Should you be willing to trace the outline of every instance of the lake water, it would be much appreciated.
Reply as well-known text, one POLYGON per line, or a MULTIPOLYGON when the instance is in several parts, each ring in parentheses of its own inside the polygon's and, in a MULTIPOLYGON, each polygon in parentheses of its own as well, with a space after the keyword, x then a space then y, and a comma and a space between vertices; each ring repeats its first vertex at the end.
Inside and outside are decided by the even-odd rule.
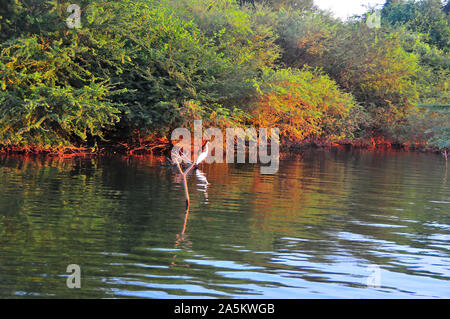
POLYGON ((189 213, 185 214, 184 190, 177 170, 161 166, 159 157, 61 159, 0 156, 0 297, 119 298, 125 297, 168 298, 383 298, 450 297, 450 194, 448 170, 444 159, 436 154, 372 151, 326 151, 312 150, 298 156, 281 158, 279 173, 261 176, 259 166, 250 164, 221 164, 205 165, 188 176, 191 204, 189 213), (68 264, 78 264, 81 269, 81 289, 69 289, 66 285, 68 264))

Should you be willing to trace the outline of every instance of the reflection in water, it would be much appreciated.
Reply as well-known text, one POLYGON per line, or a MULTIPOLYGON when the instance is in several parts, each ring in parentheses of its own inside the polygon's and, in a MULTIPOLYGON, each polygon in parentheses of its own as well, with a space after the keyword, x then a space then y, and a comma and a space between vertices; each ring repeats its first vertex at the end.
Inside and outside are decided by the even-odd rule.
POLYGON ((447 182, 448 170, 448 160, 446 160, 445 163, 445 172, 443 182, 444 186, 447 182))
MULTIPOLYGON (((181 232, 178 234, 176 234, 176 241, 174 247, 176 249, 190 249, 192 246, 192 242, 186 239, 185 235, 189 214, 189 208, 187 208, 185 212, 185 214, 183 226, 181 232)), ((173 260, 171 264, 173 266, 177 266, 175 259, 177 258, 177 254, 173 255, 173 260)), ((189 267, 189 265, 185 263, 185 266, 189 267)))
MULTIPOLYGON (((183 227, 181 233, 177 235, 177 239, 175 245, 176 250, 180 245, 186 242, 188 244, 184 247, 191 247, 192 243, 189 241, 185 241, 185 235, 187 223, 189 215, 190 202, 189 197, 189 193, 186 176, 191 170, 194 167, 193 164, 185 171, 183 172, 180 165, 176 163, 181 176, 179 180, 180 184, 182 181, 185 191, 187 204, 185 214, 183 227)), ((208 182, 204 173, 201 172, 197 167, 195 170, 197 178, 203 183, 199 185, 205 187, 201 190, 205 195, 205 200, 207 203, 207 192, 208 182)), ((177 265, 173 260, 172 265, 177 265)), ((174 259, 177 257, 174 255, 174 259)))
POLYGON ((31 297, 136 297, 167 298, 191 296, 198 297, 270 297, 274 298, 329 297, 383 298, 388 297, 450 297, 448 286, 450 277, 450 202, 446 163, 439 155, 410 153, 310 151, 300 157, 282 158, 279 172, 274 175, 261 175, 258 166, 247 164, 227 165, 223 164, 207 165, 193 172, 187 181, 192 202, 188 211, 185 206, 183 184, 176 180, 176 170, 160 166, 160 158, 91 158, 62 160, 51 158, 0 157, 0 293, 0 297, 26 296, 31 297), (65 288, 66 266, 77 263, 82 269, 82 290, 65 288), (369 288, 370 265, 379 266, 380 287, 369 288))
POLYGON ((199 188, 198 189, 198 190, 204 193, 205 203, 209 202, 208 201, 208 191, 207 193, 208 186, 209 184, 205 174, 199 169, 198 168, 195 172, 197 179, 202 183, 196 185, 201 187, 199 188))

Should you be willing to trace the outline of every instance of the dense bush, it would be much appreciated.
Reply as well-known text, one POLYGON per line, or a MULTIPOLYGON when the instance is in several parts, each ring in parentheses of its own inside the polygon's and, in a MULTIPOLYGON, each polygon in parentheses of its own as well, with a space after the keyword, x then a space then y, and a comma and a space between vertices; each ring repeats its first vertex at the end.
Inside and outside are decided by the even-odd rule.
POLYGON ((304 14, 300 12, 281 11, 278 27, 281 35, 280 45, 284 48, 283 61, 286 65, 297 68, 307 64, 321 68, 335 80, 342 89, 353 94, 355 98, 371 116, 371 120, 365 125, 367 133, 386 134, 393 121, 404 119, 405 112, 418 102, 419 93, 417 81, 420 68, 418 58, 415 54, 406 51, 402 45, 402 40, 399 33, 394 31, 390 32, 368 28, 366 24, 360 21, 344 23, 337 22, 328 17, 316 14, 304 14))
POLYGON ((420 68, 416 75, 420 104, 448 104, 449 100, 450 66, 450 52, 445 52, 437 47, 429 44, 425 42, 425 35, 409 32, 403 28, 397 28, 402 40, 402 45, 406 51, 415 54, 419 59, 420 68))
POLYGON ((394 136, 399 140, 408 145, 412 145, 417 144, 422 145, 426 145, 440 149, 446 149, 450 148, 450 109, 448 105, 430 104, 414 108, 408 113, 406 121, 394 127, 392 131, 394 136))
MULTIPOLYGON (((405 26, 411 31, 425 35, 426 42, 448 52, 450 44, 450 28, 448 16, 444 9, 444 6, 441 0, 421 0, 417 1, 411 0, 388 0, 384 5, 382 11, 382 18, 384 25, 401 25, 405 26)), ((449 6, 447 2, 447 8, 449 6)))
POLYGON ((259 94, 253 103, 252 113, 255 124, 262 127, 279 127, 281 137, 293 141, 301 142, 307 139, 314 140, 325 138, 329 140, 337 140, 350 137, 357 127, 355 114, 362 113, 351 95, 340 91, 336 83, 327 76, 315 70, 308 68, 300 70, 284 69, 276 71, 266 70, 261 78, 254 83, 259 94))
MULTIPOLYGON (((135 134, 139 130, 144 134, 157 133, 164 135, 189 120, 190 104, 202 108, 204 117, 210 117, 217 113, 210 106, 215 105, 220 114, 224 114, 222 104, 230 108, 248 96, 252 86, 251 80, 264 67, 271 66, 278 55, 278 49, 273 44, 274 35, 270 28, 256 22, 263 11, 256 17, 240 9, 233 0, 217 1, 213 7, 207 8, 207 1, 191 2, 159 1, 133 1, 123 0, 114 2, 100 1, 90 1, 83 12, 82 29, 70 30, 64 24, 64 9, 69 3, 48 2, 47 19, 56 21, 45 30, 39 29, 39 35, 25 36, 28 30, 36 30, 31 26, 20 31, 21 37, 4 42, 2 49, 2 95, 1 106, 4 111, 2 141, 6 143, 36 144, 43 147, 69 144, 77 142, 77 137, 85 141, 88 136, 103 137, 104 128, 108 130, 108 135, 126 138, 135 134), (117 93, 112 102, 107 99, 111 91, 117 93), (57 99, 54 94, 65 95, 57 99), (32 108, 26 107, 27 103, 33 104, 32 108), (81 115, 78 107, 84 110, 81 115)), ((20 6, 14 18, 22 21, 20 6)), ((15 22, 7 24, 9 33, 15 22)))
POLYGON ((33 145, 43 147, 65 146, 87 140, 88 136, 94 136, 103 137, 103 129, 111 129, 119 119, 119 104, 111 99, 112 95, 122 93, 102 79, 98 78, 83 67, 82 63, 77 63, 76 60, 90 55, 86 47, 80 47, 74 39, 65 44, 63 40, 50 40, 46 43, 44 39, 35 35, 30 37, 17 39, 4 45, 0 55, 0 68, 1 72, 0 81, 2 89, 0 93, 0 138, 3 144, 24 145, 33 145))
POLYGON ((127 116, 125 120, 130 127, 137 127, 166 134, 172 129, 189 120, 186 105, 194 101, 197 106, 207 111, 213 104, 217 107, 232 107, 240 103, 248 96, 251 89, 251 80, 262 68, 273 65, 274 60, 278 57, 278 50, 273 44, 274 35, 270 28, 256 21, 266 12, 255 15, 239 9, 234 0, 215 1, 213 6, 209 0, 193 1, 161 1, 148 8, 144 1, 125 4, 113 28, 115 34, 122 34, 129 49, 130 61, 125 61, 126 65, 125 70, 117 76, 116 81, 121 82, 131 92, 121 101, 127 104, 127 116), (129 23, 137 16, 141 17, 138 22, 129 23))

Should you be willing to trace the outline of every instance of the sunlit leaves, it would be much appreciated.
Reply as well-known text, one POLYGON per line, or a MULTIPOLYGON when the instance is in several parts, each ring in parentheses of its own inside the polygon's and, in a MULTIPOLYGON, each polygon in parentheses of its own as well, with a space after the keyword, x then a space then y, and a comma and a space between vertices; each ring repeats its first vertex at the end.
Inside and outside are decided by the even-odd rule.
POLYGON ((357 125, 350 118, 351 112, 357 111, 358 107, 350 94, 341 92, 335 82, 315 69, 306 68, 302 70, 285 69, 276 71, 266 70, 261 80, 254 83, 259 95, 255 98, 253 111, 255 124, 262 127, 279 127, 281 137, 287 140, 302 142, 306 140, 317 140, 323 138, 330 140, 337 140, 350 137, 357 125))

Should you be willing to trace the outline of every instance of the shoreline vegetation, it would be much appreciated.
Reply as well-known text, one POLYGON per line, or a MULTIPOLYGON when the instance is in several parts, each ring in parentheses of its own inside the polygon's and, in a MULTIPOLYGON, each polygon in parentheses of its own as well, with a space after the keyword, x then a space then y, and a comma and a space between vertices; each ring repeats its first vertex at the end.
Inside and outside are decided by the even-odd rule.
MULTIPOLYGON (((21 148, 0 146, 0 155, 5 155, 12 154, 28 156, 48 156, 65 158, 78 157, 103 156, 119 155, 124 156, 133 156, 162 155, 169 156, 171 150, 173 146, 169 141, 163 140, 160 140, 142 145, 129 146, 122 143, 100 145, 95 149, 87 147, 71 147, 52 149, 42 149, 33 147, 21 148)), ((363 141, 342 141, 336 142, 322 141, 302 142, 304 143, 294 142, 289 142, 280 144, 280 154, 298 154, 313 149, 336 149, 347 150, 351 149, 372 150, 397 151, 404 151, 406 152, 413 151, 425 153, 444 153, 438 148, 429 146, 422 144, 407 145, 407 144, 394 143, 383 140, 376 141, 372 139, 363 141)), ((248 150, 248 145, 246 144, 246 153, 248 150)))
POLYGON ((194 119, 202 119, 205 127, 280 128, 281 152, 298 152, 309 147, 328 147, 410 150, 446 152, 450 149, 450 107, 449 103, 450 51, 449 3, 438 0, 388 0, 379 11, 369 7, 366 13, 344 22, 317 8, 312 0, 283 0, 249 1, 222 0, 121 0, 115 1, 93 0, 62 1, 50 0, 6 0, 0 6, 0 153, 39 154, 66 157, 111 154, 139 155, 167 153, 171 147, 170 134, 177 127, 192 127, 194 119), (72 2, 80 6, 80 28, 68 28, 67 20, 72 14, 66 10, 72 2))

